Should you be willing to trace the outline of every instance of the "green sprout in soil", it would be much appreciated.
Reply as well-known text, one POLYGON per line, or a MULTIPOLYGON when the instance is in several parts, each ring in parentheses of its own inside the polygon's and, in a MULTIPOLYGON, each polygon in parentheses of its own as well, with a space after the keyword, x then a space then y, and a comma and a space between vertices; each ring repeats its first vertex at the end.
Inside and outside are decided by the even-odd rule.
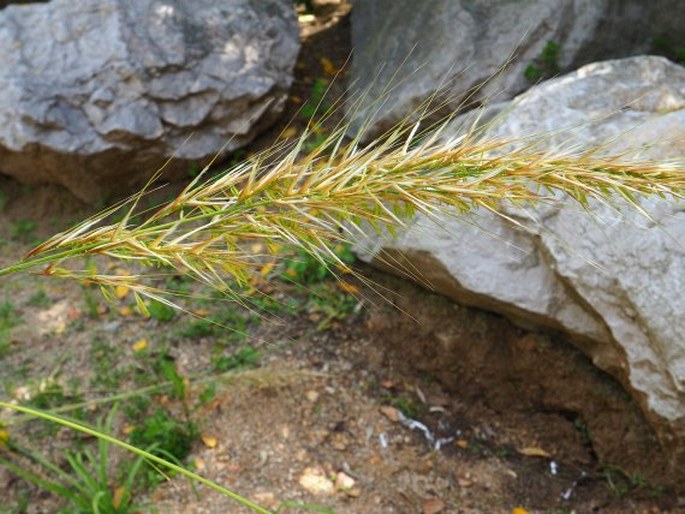
POLYGON ((534 60, 534 63, 529 64, 524 71, 524 75, 530 82, 536 82, 542 79, 550 78, 558 74, 560 70, 559 61, 560 45, 553 41, 548 41, 538 58, 534 60))
POLYGON ((15 312, 14 306, 10 301, 6 301, 0 305, 0 357, 6 356, 10 351, 12 346, 11 329, 18 324, 20 319, 15 312))
POLYGON ((194 423, 190 423, 176 419, 163 409, 157 409, 154 414, 145 418, 140 425, 133 430, 130 436, 131 444, 141 448, 151 448, 150 453, 163 457, 170 457, 177 462, 183 462, 190 453, 193 441, 198 437, 199 433, 194 423))
POLYGON ((36 242, 35 229, 36 231, 36 223, 34 220, 26 219, 11 222, 9 227, 10 231, 10 240, 16 241, 34 243, 36 242))
MULTIPOLYGON (((106 439, 100 437, 96 453, 86 449, 78 452, 66 452, 64 456, 67 463, 66 469, 53 464, 39 454, 21 446, 8 438, 5 443, 7 447, 0 457, 0 463, 27 481, 64 499, 67 505, 59 512, 74 514, 98 513, 103 514, 123 514, 140 512, 143 507, 132 502, 133 494, 138 485, 137 480, 144 462, 143 456, 139 456, 131 460, 121 462, 116 470, 111 461, 111 443, 106 439)), ((98 422, 97 430, 103 434, 110 435, 116 408, 112 409, 106 419, 98 422)))

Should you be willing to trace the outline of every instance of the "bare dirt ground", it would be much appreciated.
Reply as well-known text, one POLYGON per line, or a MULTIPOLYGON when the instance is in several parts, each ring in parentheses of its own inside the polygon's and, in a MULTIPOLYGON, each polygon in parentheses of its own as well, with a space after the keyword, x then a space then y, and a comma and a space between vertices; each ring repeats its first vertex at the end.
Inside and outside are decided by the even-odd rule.
MULTIPOLYGON (((87 287, 37 276, 10 276, 0 282, 0 310, 5 313, 6 345, 0 345, 0 375, 4 397, 23 403, 42 398, 47 409, 85 401, 84 416, 91 421, 108 412, 113 402, 98 403, 93 400, 157 385, 170 376, 159 371, 169 362, 186 386, 181 396, 167 388, 121 399, 113 433, 125 439, 159 407, 198 428, 187 461, 196 471, 270 509, 284 513, 324 512, 347 513, 685 513, 685 503, 664 469, 664 453, 637 408, 616 382, 598 370, 561 336, 521 330, 499 316, 458 305, 417 286, 359 265, 360 277, 347 277, 342 285, 331 279, 315 280, 304 286, 283 281, 281 272, 264 273, 248 308, 207 297, 187 301, 183 306, 200 316, 219 320, 226 329, 186 315, 143 316, 126 290, 109 304, 87 287)), ((8 180, 1 181, 4 203, 0 216, 1 266, 19 259, 35 241, 88 214, 88 209, 56 187, 29 190, 8 180)), ((298 131, 306 123, 295 113, 311 96, 315 81, 342 67, 349 54, 349 22, 344 8, 323 9, 303 25, 304 44, 288 114, 298 131)), ((139 500, 161 513, 205 513, 248 512, 227 498, 176 476, 140 492, 139 500)), ((64 449, 93 443, 66 431, 3 413, 10 437, 33 447, 66 469, 64 449)), ((0 468, 0 512, 60 512, 62 500, 22 481, 5 468, 0 468)), ((281 124, 254 145, 265 146, 285 128, 281 124)), ((178 275, 166 279, 201 294, 178 275)), ((112 468, 126 457, 114 452, 112 468)))

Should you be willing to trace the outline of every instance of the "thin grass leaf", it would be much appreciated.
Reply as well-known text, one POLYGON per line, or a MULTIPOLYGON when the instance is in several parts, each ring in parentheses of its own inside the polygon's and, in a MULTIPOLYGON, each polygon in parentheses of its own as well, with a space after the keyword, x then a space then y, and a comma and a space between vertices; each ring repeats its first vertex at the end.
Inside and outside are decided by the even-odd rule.
POLYGON ((43 489, 54 493, 61 497, 69 500, 76 504, 78 504, 79 495, 67 487, 65 487, 55 482, 52 482, 42 478, 37 475, 32 473, 22 466, 17 465, 11 461, 0 456, 0 465, 8 469, 13 473, 27 481, 36 485, 43 489))
POLYGON ((0 407, 20 412, 58 424, 79 432, 107 441, 149 461, 187 477, 192 480, 200 483, 228 497, 260 514, 269 514, 268 510, 233 492, 201 476, 171 462, 97 430, 56 415, 50 414, 33 408, 0 401, 0 407))

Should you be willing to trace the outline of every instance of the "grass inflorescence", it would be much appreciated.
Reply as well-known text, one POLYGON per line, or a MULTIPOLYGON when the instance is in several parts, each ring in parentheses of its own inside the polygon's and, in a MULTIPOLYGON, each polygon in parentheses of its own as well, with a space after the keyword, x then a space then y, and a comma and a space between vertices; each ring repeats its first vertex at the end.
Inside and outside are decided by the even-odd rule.
POLYGON ((503 203, 518 205, 557 198, 559 192, 586 207, 589 198, 609 199, 618 195, 639 208, 638 195, 682 196, 685 189, 685 173, 680 166, 655 163, 636 163, 589 153, 567 156, 550 155, 532 144, 511 151, 511 141, 490 141, 470 135, 444 140, 444 125, 431 132, 417 135, 418 126, 398 128, 385 137, 363 147, 356 138, 346 142, 344 127, 333 132, 322 145, 302 156, 306 132, 290 149, 273 149, 212 178, 201 173, 171 201, 153 210, 135 212, 143 193, 54 237, 34 248, 23 260, 0 271, 0 275, 41 267, 45 275, 77 279, 109 289, 124 286, 164 304, 171 304, 162 290, 153 288, 139 275, 122 276, 100 273, 92 266, 80 269, 62 264, 74 257, 103 256, 171 269, 206 283, 238 299, 237 287, 244 286, 265 261, 276 259, 284 246, 293 247, 329 267, 331 262, 344 270, 348 265, 332 250, 336 245, 353 243, 369 229, 392 232, 417 212, 432 216, 442 213, 460 214, 480 207, 497 213, 503 203), (260 243, 261 252, 252 252, 249 244, 260 243), (117 211, 121 214, 119 222, 108 222, 117 211))
MULTIPOLYGON (((78 280, 87 287, 99 285, 107 298, 116 299, 118 287, 133 292, 140 311, 158 322, 169 322, 174 316, 174 297, 188 294, 175 277, 194 278, 241 303, 254 278, 267 276, 275 265, 280 268, 272 275, 294 280, 315 292, 324 278, 350 271, 349 247, 371 231, 391 233, 418 213, 432 217, 462 214, 479 208, 499 214, 503 205, 520 205, 569 197, 587 209, 591 198, 607 201, 619 196, 640 210, 640 195, 682 197, 685 192, 685 172, 681 165, 632 161, 589 152, 573 155, 553 155, 532 142, 511 150, 513 141, 488 140, 476 129, 460 137, 446 138, 447 122, 430 131, 419 132, 419 125, 401 125, 379 139, 363 146, 360 136, 347 138, 348 126, 339 126, 317 146, 307 145, 310 134, 321 134, 314 126, 288 147, 286 142, 212 177, 205 168, 171 201, 151 209, 142 208, 144 191, 39 244, 22 260, 0 271, 0 276, 34 270, 46 275, 78 280), (140 273, 101 272, 94 258, 99 256, 139 264, 140 273), (293 250, 284 258, 283 247, 293 250), (167 285, 158 286, 160 275, 167 285)), ((138 447, 122 442, 105 431, 34 408, 0 401, 0 406, 38 417, 101 439, 100 460, 110 444, 127 449, 146 461, 196 480, 259 512, 268 511, 164 458, 171 448, 142 449, 158 438, 156 428, 178 435, 169 445, 182 450, 179 460, 186 456, 195 429, 183 434, 171 431, 171 423, 160 410, 133 435, 138 447)), ((212 362, 218 372, 257 366, 260 353, 245 344, 232 355, 217 354, 212 362)), ((312 298, 310 310, 322 318, 321 328, 356 306, 333 293, 324 305, 312 298)), ((183 378, 169 365, 159 371, 180 398, 185 398, 183 378)), ((188 332, 198 337, 210 335, 215 322, 208 319, 205 324, 189 325, 188 332)), ((242 319, 241 324, 231 320, 237 335, 252 318, 242 319)), ((99 494, 105 475, 85 493, 99 494)), ((75 460, 77 471, 87 477, 87 466, 75 460)), ((130 476, 138 472, 138 459, 130 476)), ((91 310, 95 316, 98 308, 94 302, 91 310)))

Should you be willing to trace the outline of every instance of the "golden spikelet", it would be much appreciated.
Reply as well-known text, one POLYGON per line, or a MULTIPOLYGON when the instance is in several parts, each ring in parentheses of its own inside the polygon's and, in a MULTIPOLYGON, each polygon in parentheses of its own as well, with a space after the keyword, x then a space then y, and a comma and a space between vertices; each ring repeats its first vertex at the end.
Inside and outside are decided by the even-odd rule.
POLYGON ((137 293, 160 300, 163 293, 142 282, 140 276, 121 277, 99 274, 91 269, 75 270, 60 265, 68 258, 101 255, 120 260, 167 266, 230 293, 231 283, 244 284, 263 263, 265 255, 255 255, 246 249, 245 241, 262 243, 271 258, 282 245, 295 246, 323 260, 340 263, 331 247, 339 243, 353 243, 369 226, 378 231, 392 230, 418 212, 431 216, 439 214, 460 214, 479 207, 497 213, 503 202, 516 205, 551 200, 561 193, 587 207, 588 198, 610 199, 618 195, 639 209, 638 194, 680 197, 685 193, 685 172, 682 165, 625 161, 617 157, 599 157, 592 152, 561 156, 549 155, 531 143, 511 151, 512 141, 486 140, 473 130, 461 137, 444 141, 446 122, 429 132, 417 134, 418 125, 399 126, 382 138, 362 147, 358 139, 345 140, 345 127, 339 127, 320 146, 303 155, 307 132, 276 160, 273 156, 280 148, 270 150, 217 176, 206 178, 204 171, 172 200, 151 212, 135 213, 144 191, 37 246, 21 261, 1 271, 1 275, 43 266, 45 275, 82 279, 108 287, 125 284, 137 293), (118 223, 106 223, 117 212, 125 214, 118 223))

